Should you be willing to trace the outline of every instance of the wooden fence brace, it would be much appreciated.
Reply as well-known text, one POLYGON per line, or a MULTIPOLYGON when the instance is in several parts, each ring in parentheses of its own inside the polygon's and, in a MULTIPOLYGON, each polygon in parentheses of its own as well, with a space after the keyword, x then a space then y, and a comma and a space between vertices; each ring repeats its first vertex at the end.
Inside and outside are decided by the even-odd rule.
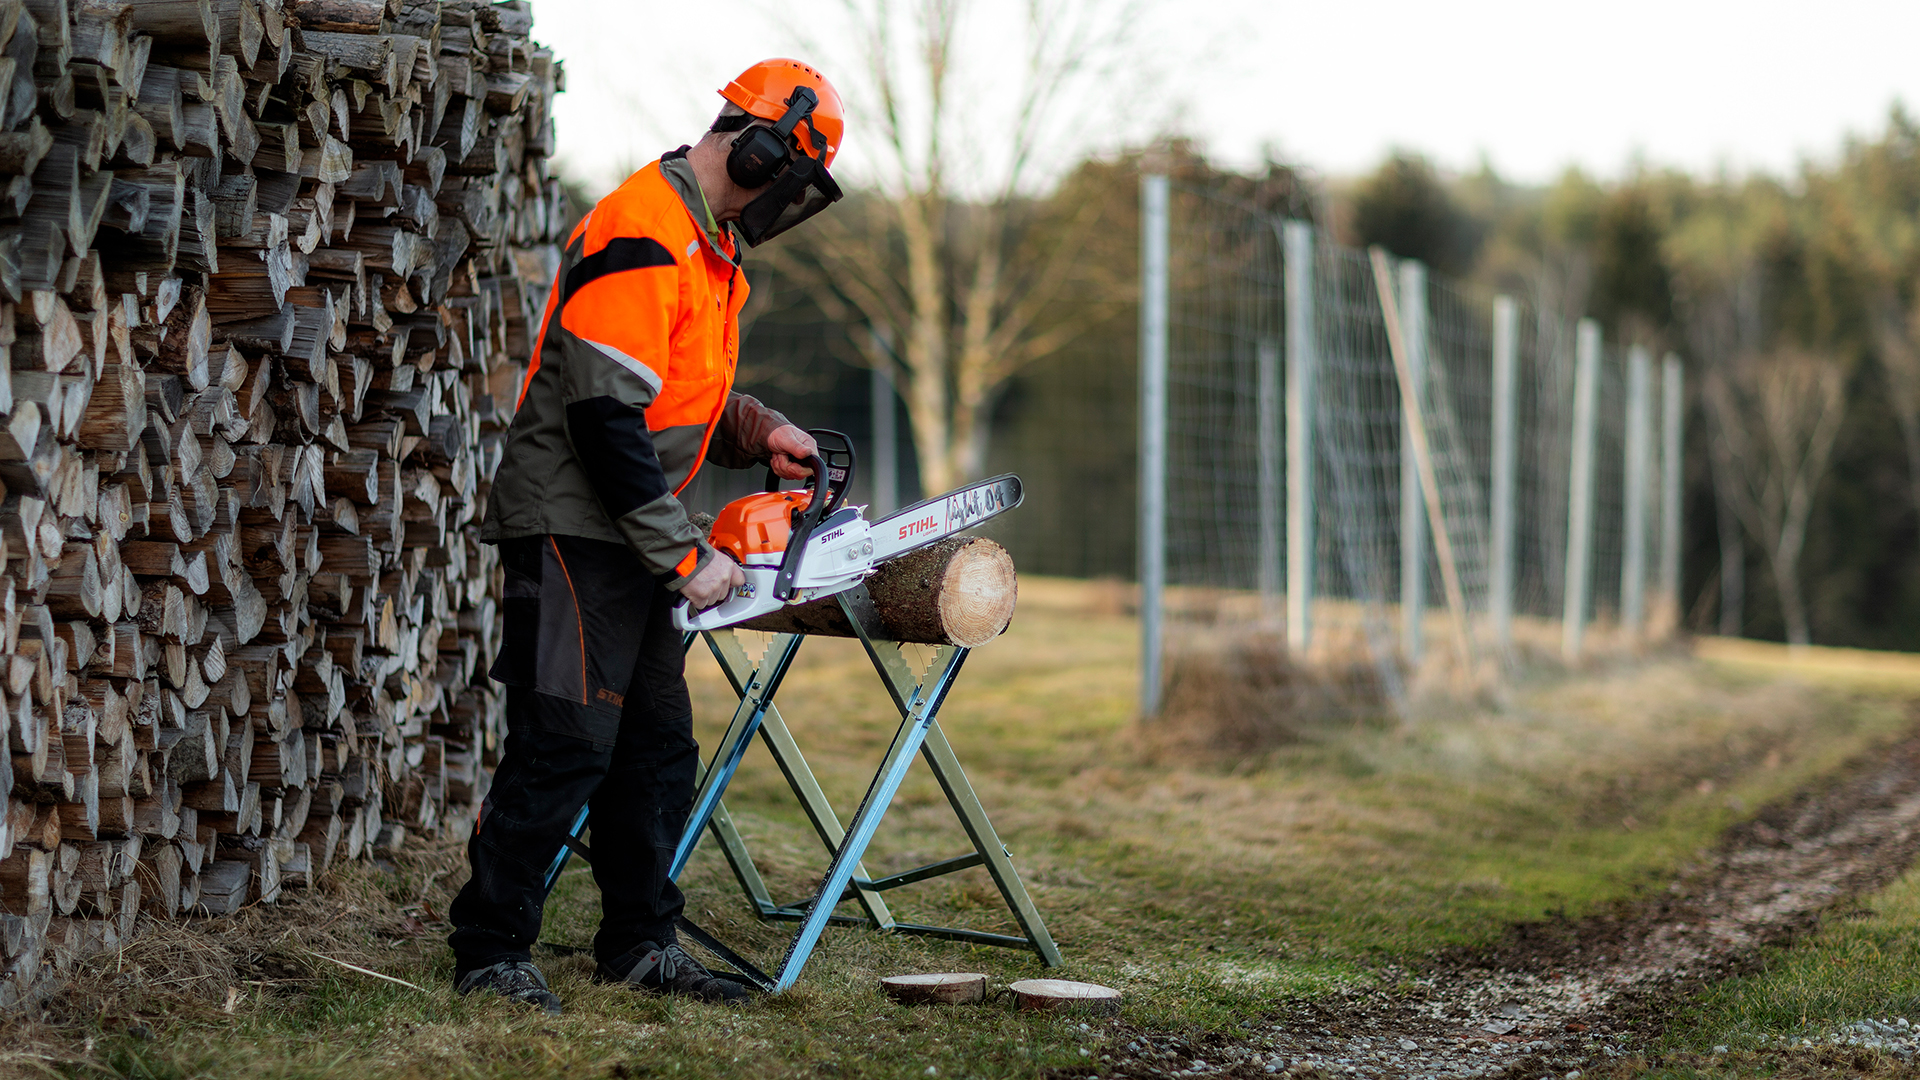
POLYGON ((1427 517, 1440 565, 1461 671, 1470 673, 1475 665, 1463 591, 1440 496, 1418 390, 1411 369, 1409 351, 1397 302, 1389 256, 1377 245, 1368 251, 1396 372, 1408 440, 1411 445, 1427 517))

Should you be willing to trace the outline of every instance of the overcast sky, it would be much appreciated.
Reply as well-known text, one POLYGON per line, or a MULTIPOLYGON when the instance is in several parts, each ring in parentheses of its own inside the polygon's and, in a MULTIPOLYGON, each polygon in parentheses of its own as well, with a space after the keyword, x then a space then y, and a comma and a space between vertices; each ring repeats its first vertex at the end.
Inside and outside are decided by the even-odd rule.
MULTIPOLYGON (((1509 179, 1543 183, 1572 163, 1602 176, 1618 176, 1636 160, 1699 171, 1718 169, 1788 171, 1804 156, 1832 157, 1846 135, 1876 133, 1896 99, 1920 104, 1920 0, 1834 0, 1821 4, 1744 0, 1617 0, 1595 5, 1512 0, 1214 1, 1149 5, 1132 37, 1138 85, 1116 79, 1111 98, 1075 106, 1079 122, 1060 137, 1075 152, 1107 149, 1158 128, 1194 134, 1223 162, 1250 164, 1270 145, 1285 159, 1334 176, 1366 172, 1393 146, 1412 148, 1453 169, 1473 169, 1483 156, 1509 179)), ((781 12, 810 13, 831 9, 738 0, 537 0, 535 32, 566 64, 568 89, 557 104, 561 157, 568 166, 601 185, 698 134, 721 103, 714 91, 754 59, 804 52, 781 12)), ((846 173, 857 180, 865 162, 858 113, 869 104, 850 93, 846 173)), ((975 47, 975 78, 993 75, 1000 53, 975 47)), ((1007 0, 975 30, 985 42, 1005 24, 1007 0)))

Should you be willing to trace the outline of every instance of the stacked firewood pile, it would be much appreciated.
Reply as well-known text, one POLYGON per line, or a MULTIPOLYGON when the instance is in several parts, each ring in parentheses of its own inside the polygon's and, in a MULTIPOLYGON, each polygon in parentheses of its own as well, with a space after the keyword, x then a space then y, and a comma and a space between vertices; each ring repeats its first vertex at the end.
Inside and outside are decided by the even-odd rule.
POLYGON ((0 0, 0 353, 0 666, 0 796, 0 1007, 21 999, 47 974, 126 939, 138 918, 224 913, 311 883, 336 862, 469 828, 499 736, 501 703, 483 676, 496 646, 497 556, 474 538, 552 268, 563 200, 546 170, 560 66, 530 40, 531 12, 522 0, 0 0))

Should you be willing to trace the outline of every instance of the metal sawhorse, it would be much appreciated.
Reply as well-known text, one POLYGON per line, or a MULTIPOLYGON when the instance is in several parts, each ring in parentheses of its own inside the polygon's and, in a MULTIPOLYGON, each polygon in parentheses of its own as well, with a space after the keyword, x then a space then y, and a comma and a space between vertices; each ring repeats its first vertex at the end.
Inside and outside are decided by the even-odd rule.
MULTIPOLYGON (((704 831, 711 830, 750 904, 763 920, 801 923, 772 975, 768 975, 683 918, 680 928, 765 991, 778 992, 793 985, 829 923, 1034 951, 1047 967, 1061 964, 1060 953, 937 722, 937 715, 970 649, 939 645, 925 674, 918 675, 889 638, 864 585, 838 595, 839 603, 900 712, 901 723, 851 823, 844 830, 772 700, 806 635, 776 633, 756 666, 732 629, 703 635, 739 699, 733 718, 700 779, 691 814, 668 873, 677 880, 704 831), (773 898, 721 800, 755 734, 761 736, 833 860, 817 891, 804 903, 778 904, 773 898), (876 879, 867 873, 861 861, 916 754, 924 756, 974 847, 975 852, 876 879), (982 864, 988 869, 1024 936, 898 922, 891 916, 882 892, 982 864), (835 915, 838 904, 851 900, 860 904, 865 917, 835 915)), ((570 855, 591 856, 579 839, 588 815, 584 807, 548 872, 549 891, 570 855)))

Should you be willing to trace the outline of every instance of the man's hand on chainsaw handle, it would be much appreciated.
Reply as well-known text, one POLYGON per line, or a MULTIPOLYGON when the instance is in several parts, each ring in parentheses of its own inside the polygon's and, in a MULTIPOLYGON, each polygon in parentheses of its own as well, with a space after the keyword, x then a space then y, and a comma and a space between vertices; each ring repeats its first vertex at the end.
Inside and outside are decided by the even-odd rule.
POLYGON ((688 600, 693 610, 698 611, 713 607, 727 598, 731 591, 746 582, 745 576, 733 558, 723 553, 710 560, 708 564, 681 588, 681 595, 688 600))
POLYGON ((771 468, 778 477, 790 480, 808 479, 813 475, 805 460, 818 453, 818 445, 814 438, 795 425, 789 424, 774 430, 767 438, 768 447, 771 452, 771 468))

